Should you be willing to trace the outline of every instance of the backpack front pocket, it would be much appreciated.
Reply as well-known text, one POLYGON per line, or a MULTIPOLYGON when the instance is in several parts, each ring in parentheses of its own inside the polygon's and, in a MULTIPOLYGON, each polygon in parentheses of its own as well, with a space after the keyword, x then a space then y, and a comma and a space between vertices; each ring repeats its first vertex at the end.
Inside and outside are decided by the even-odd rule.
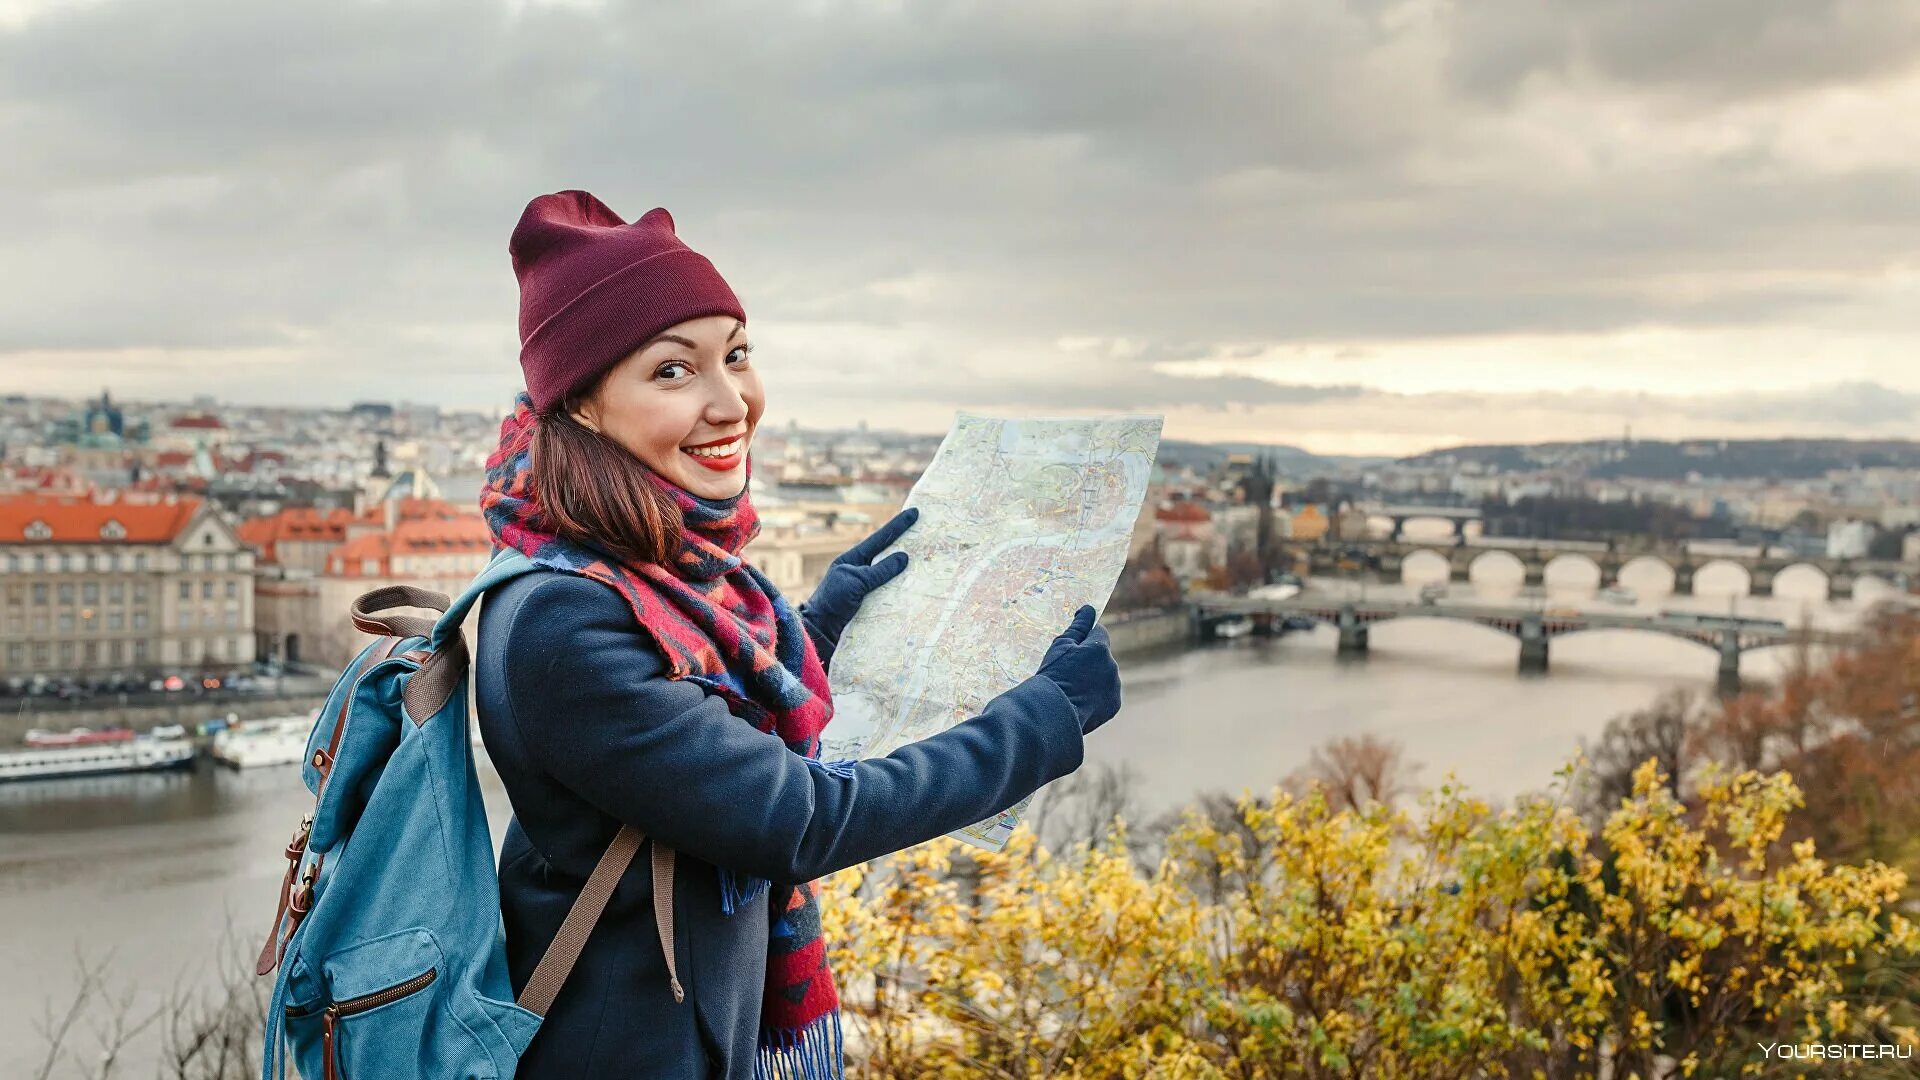
POLYGON ((319 1001, 287 1008, 289 1025, 305 1020, 318 1025, 321 1080, 345 1080, 352 1076, 382 1075, 394 1059, 387 1053, 394 1033, 425 1031, 427 1000, 422 999, 420 1009, 401 1009, 402 1002, 427 990, 438 978, 438 968, 430 968, 420 974, 379 991, 334 1002, 319 1001), (376 1027, 372 1021, 348 1023, 349 1019, 390 1007, 395 1013, 381 1019, 376 1027), (359 1046, 363 1041, 372 1045, 370 1050, 359 1046), (353 1048, 344 1046, 351 1039, 353 1048))
POLYGON ((286 1026, 303 1080, 495 1080, 499 1074, 483 1044, 449 1006, 449 981, 443 978, 445 960, 430 931, 417 928, 361 943, 330 955, 320 966, 323 992, 286 1008, 286 1026))

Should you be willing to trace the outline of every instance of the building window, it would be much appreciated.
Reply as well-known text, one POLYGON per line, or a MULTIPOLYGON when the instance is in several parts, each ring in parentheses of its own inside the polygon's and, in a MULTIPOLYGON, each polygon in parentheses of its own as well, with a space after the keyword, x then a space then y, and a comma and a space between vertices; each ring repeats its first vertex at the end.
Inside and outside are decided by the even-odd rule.
POLYGON ((136 553, 133 558, 133 568, 135 572, 144 572, 148 569, 147 555, 143 553, 136 553))
POLYGON ((43 612, 34 614, 32 620, 34 633, 43 635, 49 632, 49 628, 50 624, 48 615, 43 612))
POLYGON ((45 555, 37 553, 32 556, 32 570, 36 573, 40 573, 45 571, 45 555))
POLYGON ((193 624, 193 612, 188 609, 181 609, 178 614, 178 626, 181 628, 190 628, 193 624))
POLYGON ((73 583, 61 583, 58 587, 58 602, 61 604, 73 604, 75 597, 75 589, 73 583))
POLYGON ((91 605, 99 603, 100 595, 100 585, 96 582, 83 583, 81 590, 81 598, 83 603, 91 605))
POLYGON ((38 666, 44 666, 50 663, 50 648, 46 642, 36 642, 33 646, 33 662, 38 666))
POLYGON ((22 643, 13 643, 8 645, 7 653, 9 666, 18 669, 24 665, 26 649, 22 643))
POLYGON ((51 539, 52 531, 49 525, 43 521, 37 519, 28 523, 24 530, 25 539, 37 541, 51 539))
POLYGON ((125 656, 124 642, 119 640, 112 641, 109 647, 110 663, 117 666, 124 662, 125 656))
POLYGON ((148 650, 148 642, 144 640, 136 640, 133 644, 133 659, 136 664, 143 663, 147 660, 148 650))
POLYGON ((49 587, 46 583, 42 582, 33 584, 32 591, 33 603, 40 605, 47 604, 49 597, 49 587))
POLYGON ((0 554, 0 573, 11 573, 14 569, 14 557, 10 554, 0 554))
POLYGON ((83 644, 82 654, 84 665, 90 667, 95 666, 99 661, 98 642, 88 641, 83 644))
POLYGON ((225 625, 229 628, 237 628, 239 624, 239 616, 238 612, 229 610, 225 614, 225 625))
POLYGON ((211 580, 202 581, 202 589, 201 594, 203 599, 211 599, 214 595, 214 582, 211 580))
POLYGON ((227 641, 223 638, 215 638, 211 643, 211 654, 214 659, 225 659, 227 641))
POLYGON ((118 631, 124 629, 124 615, 121 611, 115 610, 108 613, 107 621, 108 629, 114 631, 118 631))
POLYGON ((58 644, 58 662, 63 667, 71 667, 74 663, 74 643, 70 641, 63 641, 58 644))
POLYGON ((147 612, 143 611, 135 611, 132 615, 132 625, 134 630, 143 630, 148 628, 148 623, 149 617, 147 612))
POLYGON ((183 581, 179 583, 179 599, 186 600, 191 598, 192 594, 192 583, 187 581, 183 581))
POLYGON ((109 583, 107 594, 109 603, 119 603, 123 602, 125 595, 125 585, 119 582, 109 583))
POLYGON ((73 612, 59 612, 58 619, 58 630, 62 633, 72 633, 75 628, 75 618, 73 612))
POLYGON ((225 582, 225 594, 227 598, 234 599, 238 597, 238 581, 230 579, 225 582))
POLYGON ((145 583, 136 583, 133 588, 132 595, 133 602, 136 604, 143 604, 147 602, 148 596, 148 590, 145 583))

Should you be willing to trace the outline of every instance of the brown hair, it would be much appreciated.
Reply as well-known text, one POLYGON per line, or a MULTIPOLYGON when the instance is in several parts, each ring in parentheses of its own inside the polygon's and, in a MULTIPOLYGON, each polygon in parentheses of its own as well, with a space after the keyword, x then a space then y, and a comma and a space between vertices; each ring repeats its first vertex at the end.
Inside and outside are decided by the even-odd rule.
POLYGON ((649 478, 651 470, 618 442, 581 424, 567 409, 577 395, 542 412, 530 446, 530 483, 544 516, 543 526, 565 539, 592 547, 627 563, 668 562, 679 550, 680 507, 649 478))

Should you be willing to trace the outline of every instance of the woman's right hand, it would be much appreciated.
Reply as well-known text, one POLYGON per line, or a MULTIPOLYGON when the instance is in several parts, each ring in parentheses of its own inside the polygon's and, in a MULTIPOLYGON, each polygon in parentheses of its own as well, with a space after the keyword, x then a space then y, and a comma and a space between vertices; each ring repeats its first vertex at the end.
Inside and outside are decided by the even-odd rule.
POLYGON ((1037 674, 1049 678, 1064 692, 1075 708, 1083 735, 1096 729, 1117 713, 1121 706, 1121 685, 1117 665, 1111 653, 1108 633, 1104 627, 1095 625, 1096 611, 1091 605, 1082 605, 1065 631, 1055 638, 1043 658, 1037 674))

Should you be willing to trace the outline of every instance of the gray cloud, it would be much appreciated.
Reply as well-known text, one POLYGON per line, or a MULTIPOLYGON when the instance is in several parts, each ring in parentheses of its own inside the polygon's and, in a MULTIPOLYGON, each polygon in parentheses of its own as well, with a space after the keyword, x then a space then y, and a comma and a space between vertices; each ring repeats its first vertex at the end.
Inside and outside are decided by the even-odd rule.
MULTIPOLYGON (((1157 375, 1153 362, 1282 345, 1468 335, 1600 333, 1641 326, 1766 327, 1832 319, 1920 245, 1913 159, 1817 169, 1795 159, 1763 125, 1726 145, 1686 152, 1658 125, 1910 70, 1920 52, 1916 9, 1903 2, 1716 0, 1707 3, 1487 0, 1219 5, 1092 4, 526 5, 474 2, 249 5, 104 1, 51 9, 0 35, 0 271, 0 354, 120 349, 281 351, 312 374, 301 391, 338 400, 380 392, 490 403, 513 372, 514 291, 505 239, 526 198, 559 187, 588 186, 630 217, 662 204, 737 285, 758 325, 842 323, 925 334, 929 358, 992 351, 1079 335, 1132 339, 1139 352, 1101 358, 1086 381, 987 365, 973 379, 914 380, 849 346, 848 367, 921 402, 1108 407, 1353 404, 1370 397, 1332 365, 1277 381, 1157 375), (1634 118, 1647 130, 1547 131, 1524 116, 1543 85, 1575 102, 1675 100, 1634 118)), ((1700 419, 1742 424, 1774 406, 1699 401, 1700 419)), ((288 380, 226 371, 217 385, 271 392, 288 380)), ((184 391, 216 353, 173 360, 184 391)), ((1830 404, 1831 423, 1877 406, 1869 396, 1830 404)), ((795 401, 819 405, 840 392, 801 383, 795 401)))
POLYGON ((1920 8, 1898 0, 1838 0, 1822 3, 1788 0, 1563 0, 1549 5, 1517 0, 1476 0, 1453 7, 1458 23, 1452 67, 1461 84, 1477 92, 1510 98, 1529 78, 1570 76, 1584 71, 1630 84, 1681 93, 1707 101, 1722 101, 1853 81, 1911 67, 1920 53, 1920 8))

